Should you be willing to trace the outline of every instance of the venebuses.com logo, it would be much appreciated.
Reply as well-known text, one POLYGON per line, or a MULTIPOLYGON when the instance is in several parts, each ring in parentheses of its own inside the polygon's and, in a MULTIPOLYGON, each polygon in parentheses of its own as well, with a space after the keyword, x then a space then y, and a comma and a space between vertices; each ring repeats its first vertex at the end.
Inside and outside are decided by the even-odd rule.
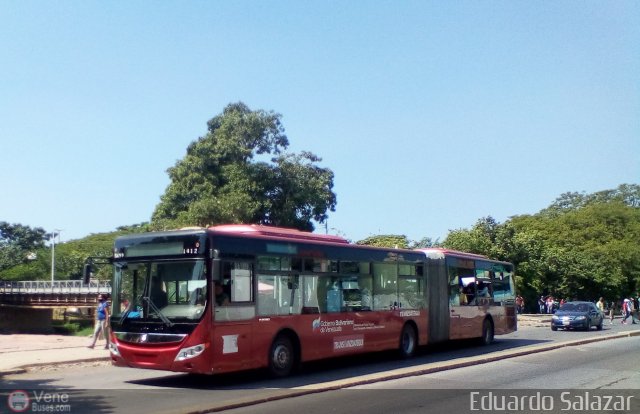
POLYGON ((66 393, 42 391, 34 391, 30 394, 29 392, 22 390, 15 390, 8 394, 7 401, 7 405, 10 410, 17 413, 28 412, 51 412, 58 413, 71 412, 71 406, 69 403, 69 395, 66 393))
POLYGON ((22 390, 18 390, 11 392, 8 396, 7 404, 9 409, 15 412, 24 412, 29 409, 30 400, 29 396, 27 392, 22 390))

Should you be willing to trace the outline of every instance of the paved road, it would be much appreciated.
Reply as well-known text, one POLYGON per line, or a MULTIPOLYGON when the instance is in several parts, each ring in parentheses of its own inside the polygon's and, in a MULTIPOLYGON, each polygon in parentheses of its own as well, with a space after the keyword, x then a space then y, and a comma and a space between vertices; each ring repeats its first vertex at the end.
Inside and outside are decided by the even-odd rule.
POLYGON ((640 334, 639 325, 615 326, 605 326, 604 331, 578 332, 553 332, 548 328, 524 327, 515 333, 497 338, 496 343, 486 347, 480 347, 463 341, 425 349, 418 357, 410 360, 399 360, 388 353, 363 356, 348 359, 338 359, 307 365, 301 374, 281 380, 272 380, 263 373, 254 371, 237 374, 212 377, 193 376, 155 371, 117 368, 104 363, 84 364, 57 370, 46 368, 24 374, 4 377, 1 387, 6 390, 25 389, 43 389, 68 392, 76 404, 93 413, 110 412, 137 412, 141 413, 186 412, 245 403, 250 400, 272 399, 287 395, 313 392, 326 387, 339 388, 355 381, 375 381, 390 375, 401 377, 418 372, 429 372, 449 368, 452 363, 470 366, 488 359, 500 359, 513 352, 528 352, 549 345, 557 345, 560 341, 594 339, 631 331, 640 334))
MULTIPOLYGON (((640 408, 640 353, 628 351, 640 349, 640 337, 630 337, 618 340, 598 342, 503 360, 492 363, 448 370, 430 374, 402 378, 349 388, 308 395, 229 410, 227 414, 277 414, 285 412, 294 412, 303 407, 306 414, 325 414, 329 411, 335 414, 367 414, 376 412, 412 414, 437 413, 470 413, 472 409, 488 408, 495 399, 481 398, 489 396, 516 396, 520 402, 520 396, 543 396, 546 408, 553 406, 555 410, 529 410, 527 406, 507 412, 583 412, 592 413, 607 411, 597 403, 617 403, 620 412, 637 413, 640 408), (592 402, 591 406, 581 405, 588 399, 592 402)), ((494 407, 490 412, 501 412, 494 407)))

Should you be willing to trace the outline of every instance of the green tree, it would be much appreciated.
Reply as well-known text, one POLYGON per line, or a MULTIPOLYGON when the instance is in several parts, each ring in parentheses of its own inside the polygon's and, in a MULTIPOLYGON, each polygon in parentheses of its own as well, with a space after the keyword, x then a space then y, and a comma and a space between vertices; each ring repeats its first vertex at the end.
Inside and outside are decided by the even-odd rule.
MULTIPOLYGON (((56 280, 80 279, 85 262, 88 257, 97 257, 106 258, 111 257, 114 240, 119 235, 145 231, 147 223, 128 226, 121 226, 115 232, 94 234, 78 240, 72 240, 55 244, 55 264, 56 280)), ((51 248, 43 243, 36 248, 28 250, 30 258, 0 271, 0 280, 49 280, 51 276, 51 248)), ((96 268, 95 277, 101 280, 111 279, 112 271, 109 265, 103 265, 96 268)), ((44 233, 45 240, 50 235, 44 233)))
POLYGON ((21 264, 25 264, 35 256, 37 251, 43 247, 48 236, 45 230, 41 228, 31 228, 27 226, 19 224, 12 224, 2 221, 0 224, 0 272, 4 270, 21 264))
POLYGON ((252 112, 243 102, 227 105, 223 112, 209 121, 207 134, 188 145, 186 156, 168 170, 171 181, 152 215, 152 228, 166 228, 189 225, 203 226, 224 223, 251 223, 293 227, 303 230, 313 230, 312 220, 322 223, 327 219, 327 211, 335 211, 336 197, 333 191, 333 171, 315 165, 322 160, 310 152, 298 154, 284 154, 289 144, 281 122, 281 115, 260 110, 252 112))
POLYGON ((430 237, 423 237, 421 240, 412 242, 409 247, 413 249, 425 248, 429 248, 436 247, 440 246, 439 239, 434 240, 430 237))
POLYGON ((470 229, 459 229, 451 232, 443 243, 444 247, 483 254, 493 258, 514 262, 517 270, 517 287, 529 304, 533 304, 540 294, 552 294, 559 297, 594 300, 601 296, 612 300, 636 291, 640 288, 640 186, 624 184, 613 190, 606 190, 591 194, 564 193, 548 207, 535 215, 514 216, 505 223, 498 223, 490 217, 481 219, 470 229))
POLYGON ((363 240, 357 242, 356 244, 376 247, 397 248, 409 248, 410 243, 405 235, 377 235, 371 236, 363 240))
POLYGON ((500 224, 490 216, 478 220, 471 230, 459 229, 451 231, 443 243, 443 246, 450 249, 486 255, 498 259, 503 259, 502 255, 496 254, 498 250, 496 244, 498 237, 499 228, 500 224))

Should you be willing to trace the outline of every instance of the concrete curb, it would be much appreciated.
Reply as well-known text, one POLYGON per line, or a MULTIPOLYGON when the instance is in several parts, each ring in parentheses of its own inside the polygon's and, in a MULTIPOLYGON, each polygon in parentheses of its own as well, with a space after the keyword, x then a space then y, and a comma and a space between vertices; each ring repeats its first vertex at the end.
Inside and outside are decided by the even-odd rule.
POLYGON ((51 362, 45 362, 39 363, 25 364, 15 368, 0 370, 0 379, 4 376, 9 375, 22 374, 27 372, 29 368, 34 368, 46 366, 59 366, 70 365, 80 363, 86 363, 104 361, 109 361, 111 357, 104 357, 86 358, 74 360, 51 362))

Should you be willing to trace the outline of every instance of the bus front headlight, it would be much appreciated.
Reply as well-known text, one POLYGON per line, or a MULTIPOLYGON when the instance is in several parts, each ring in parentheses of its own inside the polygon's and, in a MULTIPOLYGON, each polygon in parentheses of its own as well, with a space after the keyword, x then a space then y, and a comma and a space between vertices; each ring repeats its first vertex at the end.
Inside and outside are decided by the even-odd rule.
POLYGON ((109 348, 110 353, 114 355, 115 356, 120 356, 120 353, 118 348, 116 344, 110 341, 109 348))
POLYGON ((205 344, 198 344, 198 345, 185 348, 181 349, 176 356, 175 361, 182 361, 196 357, 200 355, 205 349, 205 344))

